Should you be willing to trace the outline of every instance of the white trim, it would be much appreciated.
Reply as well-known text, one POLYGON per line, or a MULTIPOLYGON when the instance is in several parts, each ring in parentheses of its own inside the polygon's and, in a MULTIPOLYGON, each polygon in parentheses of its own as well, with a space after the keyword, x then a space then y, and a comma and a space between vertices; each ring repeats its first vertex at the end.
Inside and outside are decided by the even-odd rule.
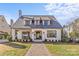
POLYGON ((40 21, 38 19, 38 25, 40 25, 40 21))
POLYGON ((12 29, 12 40, 15 40, 15 29, 12 29))
POLYGON ((30 26, 32 24, 32 20, 30 20, 30 26))
POLYGON ((42 20, 43 24, 44 26, 44 20, 42 20))
POLYGON ((48 20, 48 25, 50 25, 50 20, 48 20))
POLYGON ((36 25, 36 20, 34 20, 34 25, 36 25))

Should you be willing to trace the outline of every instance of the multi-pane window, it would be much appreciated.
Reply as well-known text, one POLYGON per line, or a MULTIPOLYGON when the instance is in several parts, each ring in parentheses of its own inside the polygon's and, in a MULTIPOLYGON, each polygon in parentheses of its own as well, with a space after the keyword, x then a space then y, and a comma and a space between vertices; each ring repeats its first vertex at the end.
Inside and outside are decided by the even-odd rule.
POLYGON ((29 39, 30 35, 30 33, 28 32, 22 32, 22 38, 25 39, 29 39))
POLYGON ((49 38, 54 37, 55 39, 57 35, 57 31, 55 30, 48 30, 47 33, 47 37, 49 38))
POLYGON ((32 20, 28 21, 30 20, 25 20, 25 25, 33 24, 34 25, 45 25, 43 24, 48 25, 52 24, 52 21, 50 20, 32 20))
POLYGON ((50 20, 48 20, 48 25, 50 25, 50 20))
POLYGON ((48 25, 51 25, 52 23, 52 21, 50 20, 48 20, 48 25))
POLYGON ((36 25, 39 25, 39 20, 36 20, 36 25))

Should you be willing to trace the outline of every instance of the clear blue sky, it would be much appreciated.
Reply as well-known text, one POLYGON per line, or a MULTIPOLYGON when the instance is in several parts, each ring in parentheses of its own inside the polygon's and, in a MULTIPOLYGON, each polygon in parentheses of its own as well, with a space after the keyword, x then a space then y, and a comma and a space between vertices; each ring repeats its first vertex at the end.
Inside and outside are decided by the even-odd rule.
POLYGON ((0 2, 0 15, 4 15, 9 24, 11 18, 12 19, 15 21, 17 20, 18 16, 18 10, 21 9, 24 16, 25 15, 54 15, 57 19, 62 25, 67 23, 71 21, 73 19, 79 17, 79 12, 78 14, 79 10, 79 4, 74 4, 60 3, 47 4, 43 3, 33 3, 27 4, 29 3, 23 4, 25 3, 21 4, 16 3, 18 4, 10 3, 5 4, 7 3, 2 4, 4 3, 1 4, 0 2))

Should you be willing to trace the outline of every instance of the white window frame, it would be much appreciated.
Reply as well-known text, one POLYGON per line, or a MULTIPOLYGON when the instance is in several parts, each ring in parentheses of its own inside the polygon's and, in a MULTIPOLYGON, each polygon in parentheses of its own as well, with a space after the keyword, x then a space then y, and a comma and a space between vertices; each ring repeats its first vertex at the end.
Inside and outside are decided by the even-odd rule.
POLYGON ((47 38, 56 38, 57 37, 57 31, 56 30, 47 30, 47 38), (53 36, 50 36, 52 34, 53 36), (54 34, 55 34, 55 37, 54 37, 54 34), (48 33, 49 32, 49 33, 48 33), (54 33, 55 32, 55 33, 54 33))
POLYGON ((50 25, 50 20, 48 20, 48 25, 50 25))
POLYGON ((30 20, 30 26, 32 24, 32 20, 30 20))
POLYGON ((43 24, 44 26, 44 20, 42 20, 43 24))
POLYGON ((36 25, 36 20, 34 20, 34 25, 36 25))

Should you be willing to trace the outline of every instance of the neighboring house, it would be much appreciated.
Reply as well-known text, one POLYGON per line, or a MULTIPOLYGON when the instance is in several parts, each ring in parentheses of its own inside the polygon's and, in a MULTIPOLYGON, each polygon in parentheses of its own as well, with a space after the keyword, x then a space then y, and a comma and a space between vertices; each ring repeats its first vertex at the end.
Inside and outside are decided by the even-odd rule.
POLYGON ((68 24, 67 26, 66 24, 63 28, 63 35, 64 35, 69 38, 70 38, 70 33, 73 32, 73 24, 68 24))
POLYGON ((47 40, 52 40, 50 41, 54 40, 52 41, 57 41, 61 40, 61 33, 62 27, 58 22, 54 16, 46 15, 24 15, 20 16, 16 22, 12 25, 12 38, 13 40, 20 39, 27 39, 27 37, 31 38, 33 40, 31 41, 37 42, 41 42, 47 40))
POLYGON ((74 32, 79 33, 79 18, 76 19, 72 22, 69 24, 64 26, 63 28, 63 32, 65 35, 66 36, 69 38, 70 38, 70 33, 76 31, 74 32))
POLYGON ((10 34, 11 28, 10 30, 10 26, 7 22, 4 16, 2 15, 0 15, 0 33, 1 35, 6 32, 9 34, 10 34))

